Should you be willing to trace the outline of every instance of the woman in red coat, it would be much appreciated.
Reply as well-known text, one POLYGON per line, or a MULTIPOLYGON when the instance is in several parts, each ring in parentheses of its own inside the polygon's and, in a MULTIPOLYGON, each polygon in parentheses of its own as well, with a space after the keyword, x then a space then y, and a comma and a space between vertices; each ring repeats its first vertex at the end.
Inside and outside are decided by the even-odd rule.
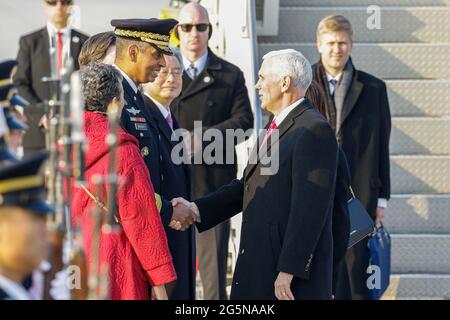
MULTIPOLYGON (((164 285, 177 279, 168 246, 167 240, 156 204, 154 193, 149 174, 139 150, 137 140, 120 128, 118 134, 119 145, 117 149, 117 172, 121 182, 117 191, 118 210, 117 214, 122 232, 106 235, 101 233, 99 253, 100 268, 106 264, 111 299, 149 299, 149 286, 152 286, 152 298, 167 299, 164 285)), ((85 132, 88 143, 88 149, 85 155, 85 175, 88 191, 98 197, 105 204, 107 200, 107 189, 105 184, 100 185, 100 190, 91 181, 92 175, 108 176, 109 150, 105 140, 109 132, 106 111, 113 106, 118 106, 122 110, 124 103, 121 74, 113 67, 103 64, 94 64, 85 68, 81 75, 85 105, 85 132)), ((87 257, 88 270, 91 264, 94 223, 92 216, 94 201, 83 188, 74 188, 72 200, 72 221, 75 226, 80 226, 82 232, 84 249, 87 257)))

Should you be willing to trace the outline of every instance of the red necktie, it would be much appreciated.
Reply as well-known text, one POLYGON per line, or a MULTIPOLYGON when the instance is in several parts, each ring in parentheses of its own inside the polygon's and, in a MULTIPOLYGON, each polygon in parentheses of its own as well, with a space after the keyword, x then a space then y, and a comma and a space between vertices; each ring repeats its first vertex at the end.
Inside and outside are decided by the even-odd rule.
POLYGON ((61 74, 62 65, 63 63, 62 59, 63 47, 63 41, 62 37, 63 33, 61 31, 57 31, 57 57, 59 74, 61 74))
POLYGON ((271 123, 267 131, 261 144, 262 145, 264 144, 271 135, 274 129, 277 129, 277 124, 276 126, 275 118, 271 123))

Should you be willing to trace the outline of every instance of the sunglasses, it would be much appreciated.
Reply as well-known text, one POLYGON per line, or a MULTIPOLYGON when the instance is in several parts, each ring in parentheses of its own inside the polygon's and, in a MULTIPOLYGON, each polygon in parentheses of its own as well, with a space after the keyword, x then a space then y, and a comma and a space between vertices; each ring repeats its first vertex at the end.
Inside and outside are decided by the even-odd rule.
POLYGON ((197 31, 202 32, 206 31, 208 29, 209 25, 208 23, 203 23, 199 24, 181 24, 179 25, 182 31, 187 33, 191 31, 193 27, 196 27, 197 31))
POLYGON ((71 5, 73 2, 73 0, 45 0, 48 5, 53 6, 57 5, 57 2, 59 2, 63 5, 71 5))

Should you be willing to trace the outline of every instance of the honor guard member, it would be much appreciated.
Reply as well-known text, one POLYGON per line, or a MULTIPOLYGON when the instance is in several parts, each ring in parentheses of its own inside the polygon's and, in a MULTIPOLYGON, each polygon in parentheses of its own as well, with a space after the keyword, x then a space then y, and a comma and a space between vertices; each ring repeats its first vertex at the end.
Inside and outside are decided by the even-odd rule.
POLYGON ((18 94, 14 84, 9 84, 4 86, 0 86, 0 103, 3 108, 5 118, 9 131, 9 137, 8 141, 11 152, 18 154, 19 149, 22 145, 23 137, 28 128, 26 124, 18 118, 17 114, 24 119, 25 117, 17 110, 17 106, 23 108, 28 106, 28 102, 24 99, 18 94))
POLYGON ((161 68, 165 67, 164 55, 174 55, 169 47, 170 32, 178 22, 173 19, 113 19, 110 24, 115 28, 114 33, 116 37, 116 57, 114 66, 123 74, 123 82, 125 105, 123 109, 121 118, 122 126, 126 131, 137 138, 141 152, 149 172, 154 189, 158 207, 164 225, 169 225, 171 220, 190 223, 194 220, 195 215, 186 207, 179 207, 173 208, 170 199, 161 199, 161 184, 164 177, 161 172, 161 163, 162 159, 159 149, 159 142, 161 138, 158 132, 158 128, 155 120, 145 106, 143 98, 137 87, 143 83, 154 82, 161 68))
POLYGON ((47 254, 47 237, 46 218, 47 214, 55 210, 45 202, 44 176, 41 169, 47 157, 47 153, 39 153, 26 159, 0 168, 0 300, 27 300, 32 299, 22 284, 25 278, 31 274, 34 269, 38 267, 47 254))

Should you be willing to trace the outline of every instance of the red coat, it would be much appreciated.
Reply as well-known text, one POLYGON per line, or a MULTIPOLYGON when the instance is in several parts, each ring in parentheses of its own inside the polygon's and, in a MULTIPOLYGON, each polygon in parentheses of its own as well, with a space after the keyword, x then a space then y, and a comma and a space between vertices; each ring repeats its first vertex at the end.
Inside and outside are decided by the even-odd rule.
MULTIPOLYGON (((123 182, 119 187, 117 196, 118 202, 118 214, 122 232, 107 236, 101 236, 100 245, 100 263, 108 267, 110 292, 112 299, 149 299, 148 289, 149 285, 161 285, 174 281, 176 276, 166 236, 156 204, 154 193, 149 174, 139 150, 137 140, 120 128, 119 135, 119 146, 117 150, 117 171, 123 182)), ((109 159, 107 146, 104 141, 108 131, 107 117, 91 112, 85 112, 85 133, 88 140, 88 149, 85 156, 86 171, 85 176, 89 191, 99 197, 103 203, 107 204, 106 187, 103 183, 98 191, 91 182, 91 178, 94 174, 107 175, 109 159)), ((83 189, 73 188, 72 215, 72 222, 74 226, 80 226, 89 269, 90 265, 92 250, 93 221, 91 217, 93 201, 83 189)))

